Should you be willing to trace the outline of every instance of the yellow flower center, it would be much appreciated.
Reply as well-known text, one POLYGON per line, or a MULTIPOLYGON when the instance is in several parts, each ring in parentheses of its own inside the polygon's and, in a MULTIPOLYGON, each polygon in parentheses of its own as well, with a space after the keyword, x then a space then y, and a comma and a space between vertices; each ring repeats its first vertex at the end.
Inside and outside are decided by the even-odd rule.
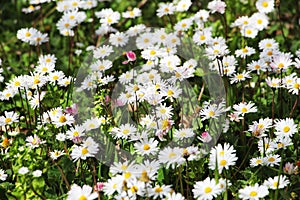
POLYGON ((5 118, 4 122, 5 120, 5 123, 10 123, 12 121, 11 118, 7 117, 9 118, 5 118))
POLYGON ((273 184, 273 186, 277 188, 278 186, 278 182, 276 180, 273 184))
POLYGON ((257 22, 258 24, 262 24, 262 20, 260 19, 258 19, 257 22))
POLYGON ((176 156, 177 155, 173 152, 172 151, 169 155, 169 158, 172 158, 176 156))
POLYGON ((152 56, 156 54, 156 51, 155 50, 151 50, 150 52, 150 56, 151 54, 152 56))
POLYGON ((129 172, 125 172, 124 175, 125 179, 127 179, 131 177, 131 173, 129 172))
POLYGON ((83 154, 81 155, 86 155, 88 153, 88 149, 87 148, 83 148, 81 152, 83 154))
POLYGON ((255 191, 251 191, 250 194, 251 197, 253 197, 257 196, 257 192, 255 191))
POLYGON ((121 170, 124 171, 127 169, 127 165, 122 164, 124 165, 121 166, 121 170))
POLYGON ((269 48, 273 46, 272 45, 271 43, 267 43, 266 46, 267 47, 269 48))
POLYGON ((227 161, 225 160, 221 160, 220 163, 221 166, 225 166, 227 163, 227 161))
POLYGON ((131 190, 133 193, 137 193, 138 191, 138 187, 137 186, 133 186, 132 185, 131 190))
POLYGON ((260 65, 255 65, 254 68, 256 69, 260 69, 260 65))
POLYGON ((224 156, 225 151, 224 153, 224 151, 220 151, 219 154, 220 156, 224 156))
POLYGON ((59 118, 59 122, 62 123, 66 122, 67 120, 65 116, 60 116, 59 118))
POLYGON ((294 87, 295 89, 299 89, 300 88, 300 84, 296 83, 295 82, 294 87))
POLYGON ((87 198, 83 195, 81 196, 80 196, 78 200, 87 200, 87 198))
POLYGON ((161 108, 163 109, 160 109, 160 113, 165 114, 166 113, 166 109, 165 108, 161 108))
POLYGON ((256 160, 256 164, 261 164, 262 162, 262 160, 256 160))
POLYGON ((241 112, 246 113, 248 111, 247 108, 245 108, 245 107, 241 109, 241 112))
POLYGON ((146 151, 150 149, 150 145, 148 144, 144 144, 143 149, 146 151))
POLYGON ((164 190, 160 187, 156 187, 158 188, 155 188, 155 192, 158 193, 162 192, 164 190))
POLYGON ((215 115, 215 112, 213 111, 209 111, 208 115, 211 117, 215 115))
POLYGON ((237 78, 240 79, 244 78, 243 74, 239 74, 238 73, 237 78))
POLYGON ((289 126, 286 126, 283 128, 283 132, 286 133, 290 131, 290 127, 289 126))
POLYGON ((171 96, 175 94, 174 93, 172 90, 168 90, 167 94, 169 95, 167 96, 171 96))
POLYGON ((284 64, 283 63, 279 63, 278 66, 279 70, 280 69, 284 67, 284 64))
POLYGON ((210 187, 206 187, 204 190, 205 193, 208 194, 206 193, 211 193, 212 192, 212 188, 210 187))
POLYGON ((271 157, 267 160, 270 162, 274 162, 275 160, 275 158, 271 157))
POLYGON ((126 135, 130 132, 128 129, 125 129, 121 132, 126 135))
POLYGON ((74 131, 73 134, 74 138, 75 137, 79 136, 79 132, 78 131, 74 131))
POLYGON ((243 53, 247 53, 248 51, 248 49, 247 48, 243 48, 242 52, 243 50, 243 53))
POLYGON ((247 28, 246 33, 248 35, 252 34, 252 32, 249 28, 248 30, 247 28))
POLYGON ((148 37, 147 39, 146 37, 144 40, 144 43, 148 43, 149 41, 148 37))
POLYGON ((200 38, 200 40, 205 40, 207 38, 203 35, 201 35, 200 38))
POLYGON ((219 50, 215 49, 213 52, 216 54, 220 53, 219 52, 219 50))
POLYGON ((14 84, 16 87, 20 86, 20 82, 19 81, 15 81, 14 84))
POLYGON ((262 6, 266 8, 267 6, 268 8, 268 2, 264 1, 263 3, 262 1, 262 6))
POLYGON ((26 32, 25 35, 26 37, 30 37, 31 35, 31 33, 30 32, 26 32))
POLYGON ((187 25, 188 24, 184 23, 181 25, 183 28, 187 26, 187 25))

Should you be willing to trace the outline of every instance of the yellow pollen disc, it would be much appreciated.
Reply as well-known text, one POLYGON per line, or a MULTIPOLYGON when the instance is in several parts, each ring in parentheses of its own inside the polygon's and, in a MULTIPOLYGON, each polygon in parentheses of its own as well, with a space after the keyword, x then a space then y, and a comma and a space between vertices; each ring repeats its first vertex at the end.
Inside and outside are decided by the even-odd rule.
POLYGON ((48 68, 47 67, 43 67, 42 70, 43 72, 47 72, 48 70, 48 68))
POLYGON ((267 43, 266 46, 266 47, 270 47, 268 48, 272 47, 272 44, 271 43, 267 43))
POLYGON ((69 23, 65 23, 64 25, 65 27, 69 27, 71 25, 69 23))
POLYGON ((34 84, 39 84, 40 82, 40 80, 38 79, 34 79, 34 84))
POLYGON ((169 95, 167 96, 171 96, 175 94, 174 93, 172 90, 168 90, 167 94, 169 95))
POLYGON ((73 2, 72 5, 73 6, 75 7, 79 5, 78 4, 77 2, 73 2))
POLYGON ((264 1, 264 3, 263 1, 261 5, 266 8, 267 6, 268 8, 268 2, 264 1))
POLYGON ((248 49, 247 48, 243 48, 242 52, 243 50, 243 53, 247 53, 248 51, 248 49))
POLYGON ((109 17, 107 20, 108 23, 111 23, 112 21, 111 17, 110 19, 109 17))
POLYGON ((74 131, 73 134, 74 138, 75 137, 79 136, 79 132, 78 131, 74 131))
POLYGON ((73 19, 76 17, 73 15, 72 15, 68 18, 73 19))
POLYGON ((10 142, 8 138, 4 138, 2 143, 1 144, 4 148, 8 147, 10 144, 10 142))
POLYGON ((253 191, 251 191, 249 195, 252 197, 257 196, 257 192, 253 191))
POLYGON ((247 108, 245 108, 245 107, 241 109, 241 112, 246 113, 248 111, 247 108))
POLYGON ((260 69, 260 65, 255 65, 254 68, 256 69, 260 69))
POLYGON ((180 135, 181 137, 185 137, 186 136, 186 132, 182 131, 181 130, 180 135))
POLYGON ((252 32, 249 28, 248 30, 247 28, 246 33, 248 35, 252 34, 252 32))
POLYGON ((14 84, 16 87, 20 86, 20 82, 19 81, 15 81, 17 82, 14 82, 14 84))
POLYGON ((176 43, 177 40, 174 38, 172 39, 171 40, 172 43, 176 43))
POLYGON ((83 154, 81 155, 86 155, 88 153, 88 149, 87 148, 83 148, 81 152, 83 154))
POLYGON ((54 79, 52 80, 58 80, 59 77, 56 75, 55 74, 52 78, 54 79))
POLYGON ((206 187, 204 190, 205 193, 208 194, 206 193, 211 193, 212 192, 212 188, 210 187, 206 187))
POLYGON ((128 129, 127 129, 126 129, 121 132, 126 135, 130 132, 128 129))
POLYGON ((211 117, 215 115, 215 112, 213 111, 209 111, 208 115, 211 117))
POLYGON ((296 83, 295 82, 294 87, 295 89, 299 89, 300 88, 300 84, 296 83))
POLYGON ((54 155, 56 157, 58 157, 60 155, 59 152, 55 152, 54 155))
POLYGON ((256 160, 256 164, 261 164, 262 162, 262 160, 256 160))
POLYGON ((270 162, 274 162, 275 160, 275 158, 271 157, 267 160, 270 162))
POLYGON ((203 35, 201 35, 200 38, 200 40, 205 40, 207 38, 203 35))
POLYGON ((26 37, 30 37, 31 35, 31 33, 30 32, 26 32, 25 35, 26 37))
POLYGON ((151 54, 152 56, 156 54, 156 51, 155 50, 151 50, 150 52, 150 56, 151 54))
POLYGON ((289 126, 286 126, 283 128, 283 132, 286 133, 290 131, 290 127, 289 126))
POLYGON ((283 148, 284 146, 284 144, 283 143, 279 143, 277 144, 278 148, 283 148))
POLYGON ((67 121, 67 120, 65 116, 60 116, 59 118, 59 122, 63 123, 67 121))
POLYGON ((225 166, 227 163, 227 161, 225 160, 221 160, 220 163, 221 166, 225 166))
POLYGON ((130 11, 129 14, 132 18, 134 16, 134 12, 132 11, 130 11))
POLYGON ((116 189, 117 188, 117 184, 115 184, 117 183, 113 184, 113 189, 116 189))
POLYGON ((159 187, 155 189, 155 192, 158 193, 162 192, 164 190, 160 187, 159 187))
POLYGON ((149 74, 149 79, 153 79, 154 77, 154 75, 153 74, 149 74))
POLYGON ((160 38, 161 40, 162 38, 162 40, 166 38, 165 35, 161 35, 160 38))
POLYGON ((12 121, 11 118, 5 118, 4 122, 5 120, 5 123, 10 123, 12 121))
POLYGON ((273 184, 274 187, 278 187, 278 182, 276 180, 273 184))
POLYGON ((219 50, 215 49, 213 52, 213 53, 218 54, 219 52, 219 50))
POLYGON ((283 63, 279 63, 278 66, 279 70, 280 69, 284 67, 284 64, 283 63))
POLYGON ((243 74, 239 74, 238 73, 237 78, 240 79, 244 78, 243 74))
POLYGON ((138 191, 138 187, 137 186, 133 186, 132 185, 131 190, 133 193, 137 193, 138 191))
POLYGON ((134 91, 138 91, 139 89, 138 85, 134 85, 133 89, 134 91))
POLYGON ((31 5, 27 8, 30 10, 34 10, 34 6, 31 5))
POLYGON ((169 9, 168 8, 164 8, 164 12, 169 12, 169 9))
POLYGON ((181 25, 183 28, 187 26, 187 25, 188 24, 184 23, 181 25))
POLYGON ((258 19, 257 22, 258 24, 262 24, 262 20, 260 19, 258 19))
POLYGON ((220 151, 219 154, 220 156, 224 156, 225 151, 224 153, 224 151, 220 151))
POLYGON ((147 38, 145 38, 144 41, 144 43, 148 43, 150 40, 147 38))
POLYGON ((150 145, 148 144, 144 144, 143 149, 146 151, 150 149, 150 145))
POLYGON ((127 169, 127 165, 122 165, 121 168, 122 171, 125 171, 127 169))
POLYGON ((48 63, 52 61, 50 60, 52 59, 48 58, 44 61, 48 63))
POLYGON ((264 125, 262 124, 258 124, 258 128, 260 129, 264 128, 264 125))
POLYGON ((248 24, 248 21, 243 21, 243 24, 246 25, 248 24))
POLYGON ((161 110, 160 108, 160 113, 165 114, 166 113, 166 109, 162 108, 161 110))
POLYGON ((83 195, 81 196, 80 196, 78 200, 87 200, 87 198, 83 195))
POLYGON ((272 56, 273 54, 273 52, 272 51, 268 51, 267 54, 268 56, 272 56))
POLYGON ((10 97, 11 95, 11 93, 6 93, 5 95, 6 97, 10 97))
POLYGON ((172 158, 176 156, 177 155, 173 152, 172 151, 169 155, 169 158, 172 158))
POLYGON ((125 179, 127 179, 131 177, 131 173, 129 172, 125 172, 124 175, 125 179))
POLYGON ((225 67, 226 66, 229 66, 229 63, 228 62, 224 62, 225 67))

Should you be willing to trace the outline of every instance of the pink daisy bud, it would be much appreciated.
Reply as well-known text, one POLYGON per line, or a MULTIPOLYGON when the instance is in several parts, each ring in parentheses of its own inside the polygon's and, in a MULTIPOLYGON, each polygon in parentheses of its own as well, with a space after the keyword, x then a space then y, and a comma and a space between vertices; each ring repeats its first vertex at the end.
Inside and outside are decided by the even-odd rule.
POLYGON ((206 131, 202 133, 200 139, 201 141, 205 143, 209 143, 212 139, 212 138, 208 132, 209 131, 206 131))

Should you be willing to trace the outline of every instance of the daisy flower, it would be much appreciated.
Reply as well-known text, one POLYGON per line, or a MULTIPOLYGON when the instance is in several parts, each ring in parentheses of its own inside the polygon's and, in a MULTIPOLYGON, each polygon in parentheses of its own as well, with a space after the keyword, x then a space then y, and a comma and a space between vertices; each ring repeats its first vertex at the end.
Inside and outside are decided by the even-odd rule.
POLYGON ((215 179, 210 179, 208 176, 204 181, 200 181, 195 183, 194 185, 194 189, 192 190, 194 198, 196 199, 203 200, 211 200, 215 198, 219 195, 221 194, 222 190, 219 185, 219 184, 216 183, 215 179))
POLYGON ((156 12, 157 12, 157 16, 160 17, 164 16, 165 15, 172 15, 174 12, 176 8, 174 4, 172 3, 159 3, 159 7, 156 12))
POLYGON ((273 57, 273 61, 270 64, 271 68, 276 72, 280 72, 280 70, 286 71, 292 64, 293 66, 293 60, 292 62, 291 55, 289 54, 285 54, 281 53, 280 55, 276 56, 273 57))
POLYGON ((74 146, 70 155, 72 158, 75 163, 78 159, 86 160, 89 157, 95 157, 95 156, 98 151, 99 150, 98 145, 91 137, 88 137, 81 145, 81 146, 74 145, 76 146, 74 146))
POLYGON ((208 28, 204 28, 204 29, 200 31, 196 31, 194 35, 193 36, 193 40, 196 44, 200 45, 205 44, 210 40, 212 39, 212 32, 211 34, 212 28, 210 27, 208 28))
POLYGON ((84 130, 85 132, 85 128, 83 126, 75 125, 75 126, 70 128, 70 129, 66 131, 66 135, 67 139, 72 140, 74 142, 78 140, 80 138, 85 135, 84 130))
POLYGON ((122 138, 126 139, 132 135, 134 135, 135 134, 137 130, 135 126, 131 124, 127 123, 128 124, 123 124, 119 126, 121 127, 116 127, 112 128, 111 133, 114 137, 118 138, 122 138))
POLYGON ((254 186, 247 186, 244 188, 239 190, 239 198, 243 199, 244 200, 250 199, 251 200, 258 200, 265 197, 269 194, 268 188, 266 186, 262 185, 261 186, 257 183, 256 182, 254 186))
POLYGON ((274 0, 258 0, 255 5, 256 5, 256 7, 260 13, 269 13, 273 11, 274 9, 274 0))
POLYGON ((245 58, 247 56, 251 56, 249 55, 255 54, 255 49, 251 47, 245 46, 247 47, 245 47, 242 49, 236 50, 235 53, 237 57, 245 58))
POLYGON ((281 84, 281 80, 278 78, 276 78, 272 77, 274 78, 268 77, 267 76, 266 81, 267 85, 273 89, 275 89, 281 87, 282 87, 281 84))
POLYGON ((222 102, 218 104, 212 103, 214 104, 206 103, 205 102, 205 107, 200 111, 200 115, 202 118, 201 120, 203 121, 212 118, 216 118, 223 114, 225 111, 226 113, 225 103, 223 100, 222 102))
POLYGON ((159 197, 161 199, 165 197, 169 194, 171 190, 171 186, 169 185, 164 185, 160 186, 158 185, 156 186, 149 191, 149 197, 150 195, 153 199, 157 199, 159 197))
POLYGON ((262 40, 259 43, 259 49, 263 50, 268 49, 278 49, 279 47, 278 41, 277 43, 276 40, 272 38, 267 38, 262 40))
POLYGON ((257 108, 254 103, 253 104, 250 100, 250 102, 246 103, 248 102, 242 102, 238 104, 233 105, 233 107, 235 110, 234 112, 239 115, 245 116, 244 115, 247 113, 252 113, 257 112, 257 108))
POLYGON ((93 50, 93 57, 96 59, 103 58, 108 56, 112 53, 114 52, 113 47, 109 45, 103 45, 93 50))
POLYGON ((261 154, 263 154, 265 151, 265 154, 269 154, 275 150, 273 147, 272 145, 271 147, 272 140, 270 138, 266 137, 262 138, 261 137, 259 141, 258 142, 258 148, 261 154))
POLYGON ((267 27, 269 23, 268 18, 264 13, 261 13, 257 12, 259 13, 255 13, 250 17, 250 21, 253 21, 253 25, 257 30, 261 31, 266 28, 267 28, 267 27))
POLYGON ((101 122, 99 118, 95 117, 94 117, 90 119, 88 119, 84 122, 82 126, 84 127, 86 131, 88 131, 99 128, 101 124, 101 122))
POLYGON ((56 127, 60 127, 65 125, 69 125, 69 126, 75 122, 75 120, 73 116, 69 114, 60 113, 54 118, 50 118, 53 120, 53 124, 57 125, 56 126, 56 127))
POLYGON ((263 185, 267 186, 269 189, 273 189, 273 190, 285 188, 290 182, 286 176, 282 175, 278 176, 280 177, 276 176, 272 178, 273 177, 271 177, 266 180, 265 180, 263 185))
POLYGON ((104 72, 106 70, 111 68, 112 66, 112 62, 109 60, 98 60, 95 62, 90 66, 91 70, 96 71, 104 72))
POLYGON ((288 86, 286 86, 289 92, 293 94, 297 95, 299 94, 300 86, 300 78, 296 78, 290 83, 286 85, 288 86))
POLYGON ((174 27, 176 31, 186 31, 190 28, 192 24, 192 20, 190 18, 186 18, 176 23, 174 27))
POLYGON ((182 156, 182 150, 178 147, 173 148, 169 147, 167 147, 165 148, 159 152, 159 161, 162 163, 166 164, 166 168, 169 168, 171 166, 173 168, 176 166, 174 165, 179 165, 186 161, 184 159, 182 156))
POLYGON ((294 122, 294 119, 290 118, 285 118, 287 119, 275 120, 275 126, 274 124, 275 130, 275 134, 279 136, 286 137, 292 137, 297 131, 297 126, 294 122))
POLYGON ((13 111, 7 112, 9 111, 4 111, 4 116, 1 116, 0 119, 0 125, 2 126, 7 125, 11 125, 12 123, 19 122, 19 114, 18 114, 13 111))
POLYGON ((122 47, 126 45, 128 41, 129 38, 125 33, 121 32, 116 32, 118 33, 110 34, 109 41, 111 44, 117 47, 122 47))
POLYGON ((221 144, 217 144, 219 145, 215 147, 210 150, 209 167, 209 169, 215 170, 216 168, 217 167, 220 174, 222 171, 225 167, 225 169, 229 169, 229 166, 234 166, 237 159, 236 154, 235 148, 234 150, 232 145, 231 147, 229 144, 225 143, 223 148, 221 144), (216 167, 216 162, 217 164, 218 165, 216 167))
POLYGON ((213 60, 218 57, 221 57, 226 56, 229 52, 228 47, 227 49, 227 45, 224 45, 219 44, 211 46, 210 46, 205 49, 206 53, 206 55, 207 55, 209 59, 213 60))
POLYGON ((212 0, 214 1, 210 1, 208 4, 208 9, 213 13, 218 12, 222 14, 226 13, 225 12, 226 5, 225 2, 224 2, 220 0, 212 0))
POLYGON ((118 23, 118 20, 119 22, 121 16, 119 12, 115 11, 114 11, 110 8, 105 8, 100 11, 96 12, 95 13, 96 17, 100 18, 100 22, 101 24, 109 26, 113 24, 118 23))
POLYGON ((39 147, 40 144, 42 144, 46 143, 46 141, 42 141, 35 133, 34 136, 28 136, 26 139, 26 141, 29 143, 26 143, 26 146, 28 146, 33 149, 39 147))
POLYGON ((98 198, 98 194, 99 193, 95 192, 92 193, 93 188, 87 185, 83 185, 83 187, 81 187, 75 184, 74 183, 71 187, 70 192, 69 190, 67 200, 92 200, 98 198))
POLYGON ((258 32, 257 28, 253 26, 246 26, 240 29, 240 31, 241 35, 245 37, 251 38, 255 38, 257 36, 258 32))
POLYGON ((115 192, 120 193, 122 189, 123 185, 123 176, 119 175, 116 176, 110 179, 106 182, 105 181, 103 189, 104 193, 104 194, 109 195, 111 195, 115 193, 115 192))
POLYGON ((166 106, 166 104, 164 103, 157 107, 155 112, 157 117, 163 119, 170 119, 173 115, 172 111, 173 109, 171 105, 170 106, 166 106))
POLYGON ((142 156, 147 155, 155 154, 159 149, 158 150, 157 144, 158 146, 158 141, 154 140, 154 138, 150 138, 148 141, 148 139, 144 140, 139 141, 141 142, 136 142, 134 145, 135 148, 137 152, 141 154, 142 156))
POLYGON ((259 76, 260 72, 261 71, 265 72, 267 70, 268 66, 266 62, 263 60, 261 59, 257 61, 254 60, 250 63, 247 64, 247 69, 252 72, 252 71, 256 71, 259 76))
POLYGON ((251 78, 250 73, 249 71, 244 71, 241 73, 237 73, 232 75, 232 77, 230 77, 230 84, 237 83, 244 81, 248 78, 251 78))
POLYGON ((125 18, 135 18, 141 16, 141 10, 138 8, 134 8, 133 10, 124 12, 123 11, 122 16, 125 18))
POLYGON ((172 193, 167 194, 166 198, 163 200, 185 200, 185 198, 179 193, 172 192, 172 193))
POLYGON ((1 181, 5 181, 6 180, 8 175, 7 175, 3 169, 0 169, 0 179, 1 181))
POLYGON ((259 165, 263 165, 264 163, 264 159, 261 157, 257 157, 255 158, 251 158, 250 161, 250 167, 255 167, 259 165))
POLYGON ((296 168, 293 163, 288 162, 284 165, 283 170, 284 172, 290 175, 295 173, 296 169, 296 168))
POLYGON ((18 174, 24 175, 28 173, 29 171, 28 167, 21 167, 20 169, 19 167, 18 174))
POLYGON ((52 160, 56 160, 61 156, 65 154, 64 151, 65 150, 59 151, 60 150, 55 150, 51 152, 50 151, 50 156, 52 160))
POLYGON ((181 140, 187 138, 195 137, 194 136, 195 134, 191 128, 181 128, 183 129, 178 129, 174 131, 174 137, 175 137, 181 140))
POLYGON ((274 167, 275 165, 279 166, 280 164, 281 159, 280 155, 274 154, 276 155, 269 155, 265 158, 265 162, 267 166, 274 167))
POLYGON ((181 0, 177 3, 176 7, 176 11, 180 12, 187 11, 190 7, 192 4, 191 0, 181 0))

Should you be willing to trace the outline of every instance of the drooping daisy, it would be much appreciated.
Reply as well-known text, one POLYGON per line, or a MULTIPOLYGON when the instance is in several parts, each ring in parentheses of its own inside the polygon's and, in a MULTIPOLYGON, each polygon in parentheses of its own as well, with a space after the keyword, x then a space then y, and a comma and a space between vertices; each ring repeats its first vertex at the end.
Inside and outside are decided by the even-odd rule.
POLYGON ((93 188, 87 185, 83 185, 83 187, 81 187, 75 184, 74 183, 71 187, 70 192, 69 190, 67 199, 70 200, 92 200, 98 198, 98 194, 99 193, 95 192, 92 193, 93 188))
POLYGON ((194 198, 197 199, 202 200, 206 199, 207 200, 211 200, 215 198, 219 195, 221 194, 222 190, 219 185, 219 184, 216 183, 215 179, 210 179, 210 177, 207 177, 204 181, 200 181, 195 183, 194 185, 194 189, 192 190, 194 198))
POLYGON ((269 194, 268 188, 266 186, 262 185, 261 186, 257 183, 256 182, 254 186, 247 186, 244 188, 239 190, 239 198, 243 199, 244 200, 250 199, 251 200, 260 200, 258 199, 263 198, 269 194))

